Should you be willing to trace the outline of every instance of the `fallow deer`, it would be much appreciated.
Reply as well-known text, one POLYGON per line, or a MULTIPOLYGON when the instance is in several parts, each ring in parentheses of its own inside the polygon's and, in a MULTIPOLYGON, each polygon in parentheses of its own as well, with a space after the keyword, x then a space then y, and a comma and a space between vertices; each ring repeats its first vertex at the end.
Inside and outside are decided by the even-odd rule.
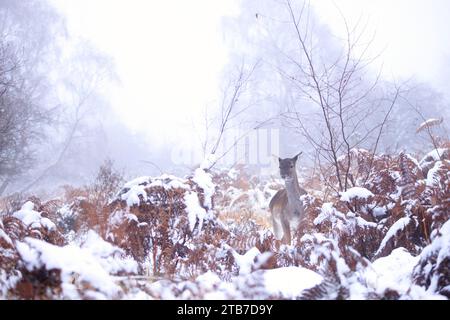
POLYGON ((300 197, 307 192, 299 186, 296 170, 296 164, 298 157, 303 153, 301 152, 294 157, 284 159, 278 158, 279 164, 280 174, 285 183, 285 188, 278 191, 271 200, 269 206, 271 213, 274 233, 276 238, 286 244, 291 244, 291 228, 296 229, 304 214, 304 208, 300 197))

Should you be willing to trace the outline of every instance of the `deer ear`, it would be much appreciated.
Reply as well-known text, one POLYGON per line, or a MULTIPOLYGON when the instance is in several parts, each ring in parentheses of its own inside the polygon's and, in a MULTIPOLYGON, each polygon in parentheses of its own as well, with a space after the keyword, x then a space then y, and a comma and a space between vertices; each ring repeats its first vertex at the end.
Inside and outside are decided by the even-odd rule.
POLYGON ((297 161, 299 156, 304 152, 301 152, 297 154, 293 159, 295 161, 297 161))

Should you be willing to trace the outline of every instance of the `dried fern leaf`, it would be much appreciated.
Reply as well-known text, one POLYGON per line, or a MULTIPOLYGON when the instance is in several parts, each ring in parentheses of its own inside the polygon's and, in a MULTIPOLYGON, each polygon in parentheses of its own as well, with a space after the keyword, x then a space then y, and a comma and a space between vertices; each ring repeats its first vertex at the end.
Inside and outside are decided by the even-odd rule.
POLYGON ((416 133, 418 133, 426 129, 442 124, 443 120, 442 116, 441 118, 438 119, 434 118, 429 119, 424 122, 420 124, 416 131, 416 133))

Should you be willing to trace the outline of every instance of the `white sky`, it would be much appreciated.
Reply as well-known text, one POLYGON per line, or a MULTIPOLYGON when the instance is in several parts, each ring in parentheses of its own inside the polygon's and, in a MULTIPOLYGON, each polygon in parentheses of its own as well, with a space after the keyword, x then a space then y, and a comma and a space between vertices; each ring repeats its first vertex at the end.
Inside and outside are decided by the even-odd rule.
POLYGON ((222 44, 219 26, 221 16, 235 12, 233 1, 227 0, 152 1, 146 0, 52 0, 56 5, 66 13, 69 31, 73 35, 81 35, 93 41, 96 46, 114 58, 122 86, 112 94, 111 99, 114 107, 124 121, 134 130, 145 134, 150 137, 173 138, 182 133, 180 127, 190 125, 201 110, 217 96, 218 75, 227 62, 227 50, 222 44))
MULTIPOLYGON (((223 44, 222 35, 219 29, 221 17, 236 12, 235 0, 174 0, 170 1, 128 0, 53 0, 67 15, 70 32, 89 38, 102 50, 114 57, 123 87, 111 93, 114 108, 129 127, 150 137, 182 139, 185 125, 190 125, 200 111, 216 97, 220 73, 227 61, 227 49, 223 44)), ((334 0, 352 24, 361 14, 370 20, 372 28, 377 28, 377 40, 374 44, 376 51, 385 48, 382 58, 385 70, 399 77, 409 77, 414 75, 420 79, 430 81, 441 88, 450 80, 448 62, 450 58, 450 0, 334 0)), ((332 0, 312 0, 323 20, 338 32, 342 24, 332 0)))
POLYGON ((374 51, 383 52, 379 60, 383 62, 383 72, 398 77, 414 77, 419 80, 429 82, 442 90, 450 91, 448 86, 450 67, 450 1, 446 0, 319 0, 312 0, 313 5, 317 8, 324 21, 332 26, 334 30, 344 30, 342 20, 337 10, 336 5, 342 11, 350 26, 354 25, 361 16, 363 22, 369 20, 368 36, 372 36, 376 29, 375 40, 373 44, 374 51))

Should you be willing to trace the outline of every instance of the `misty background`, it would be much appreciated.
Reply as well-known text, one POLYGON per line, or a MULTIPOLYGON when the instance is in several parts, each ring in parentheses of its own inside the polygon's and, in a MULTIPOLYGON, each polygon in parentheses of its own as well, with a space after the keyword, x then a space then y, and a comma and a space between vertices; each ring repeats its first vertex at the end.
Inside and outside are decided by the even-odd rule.
MULTIPOLYGON (((232 112, 226 129, 246 133, 258 128, 278 129, 280 133, 280 156, 290 156, 305 151, 304 165, 312 165, 318 158, 305 132, 315 138, 323 135, 316 108, 297 87, 296 50, 295 34, 283 1, 153 1, 136 0, 128 1, 0 0, 1 80, 6 89, 2 94, 1 124, 3 129, 20 122, 14 135, 8 137, 6 128, 1 137, 0 173, 1 195, 23 192, 51 195, 61 184, 82 185, 90 182, 101 164, 108 158, 129 178, 141 175, 158 175, 163 172, 179 175, 187 174, 200 163, 178 164, 173 149, 181 145, 197 150, 204 157, 215 148, 227 109, 232 112)), ((357 90, 370 92, 358 106, 369 111, 361 117, 361 128, 350 137, 356 141, 374 124, 381 123, 392 105, 377 151, 395 153, 403 150, 420 155, 434 146, 427 136, 416 132, 419 125, 429 118, 444 119, 437 135, 448 136, 446 121, 449 115, 450 47, 450 4, 445 0, 421 1, 342 1, 311 1, 308 5, 308 24, 301 27, 308 30, 315 57, 324 65, 332 65, 345 48, 346 24, 355 28, 360 45, 353 48, 356 55, 364 53, 367 67, 357 80, 357 90), (400 86, 401 98, 393 99, 400 86)), ((370 149, 377 135, 354 145, 370 149)), ((295 1, 298 10, 305 4, 295 1)))

